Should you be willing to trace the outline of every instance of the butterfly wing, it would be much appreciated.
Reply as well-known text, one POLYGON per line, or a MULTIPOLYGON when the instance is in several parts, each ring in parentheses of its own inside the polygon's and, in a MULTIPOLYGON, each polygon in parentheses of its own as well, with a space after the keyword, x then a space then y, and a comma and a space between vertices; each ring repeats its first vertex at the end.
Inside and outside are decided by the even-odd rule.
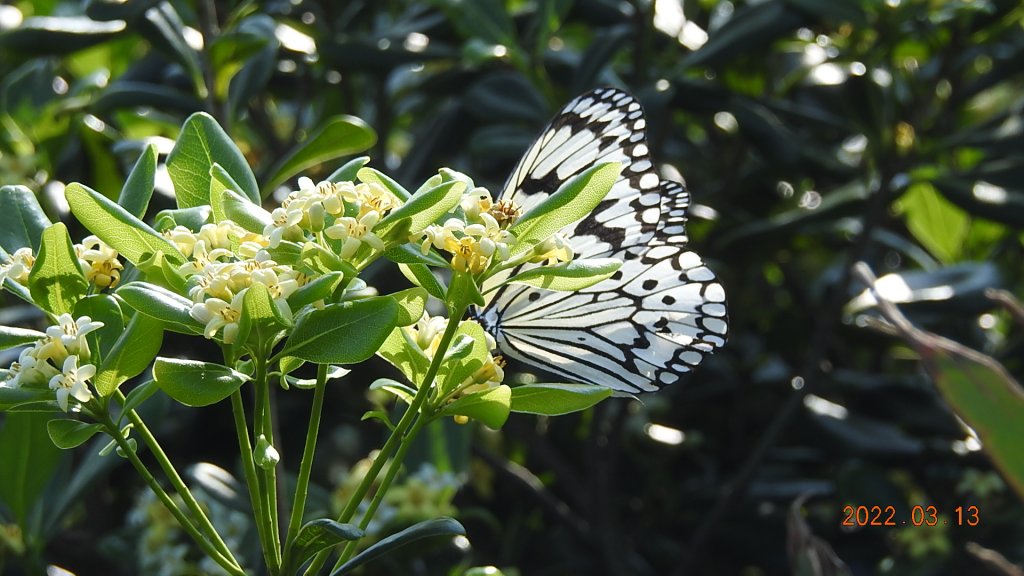
POLYGON ((613 277, 578 292, 556 292, 525 285, 506 285, 496 291, 485 309, 474 314, 492 334, 503 354, 572 380, 632 393, 652 391, 677 380, 725 342, 727 326, 724 290, 696 253, 686 250, 685 213, 690 198, 680 183, 659 181, 648 154, 644 135, 645 123, 639 103, 631 96, 616 89, 599 89, 576 98, 553 120, 519 163, 501 196, 529 209, 573 176, 598 162, 615 161, 623 164, 622 174, 604 201, 586 218, 566 229, 578 258, 616 257, 624 264, 613 277))

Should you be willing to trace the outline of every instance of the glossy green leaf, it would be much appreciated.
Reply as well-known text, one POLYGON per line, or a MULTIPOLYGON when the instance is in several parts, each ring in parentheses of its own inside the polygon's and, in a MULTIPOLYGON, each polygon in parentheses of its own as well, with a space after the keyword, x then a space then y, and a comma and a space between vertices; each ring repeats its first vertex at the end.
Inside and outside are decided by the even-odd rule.
MULTIPOLYGON (((349 524, 342 524, 328 518, 320 518, 306 523, 302 526, 291 545, 292 549, 291 557, 296 565, 300 565, 316 553, 341 543, 356 540, 363 537, 365 533, 356 526, 349 524)), ((284 572, 292 572, 289 566, 284 572)))
POLYGON ((451 518, 442 517, 418 523, 404 530, 382 539, 376 543, 371 545, 331 573, 331 576, 342 576, 369 562, 391 553, 395 550, 411 543, 425 538, 442 537, 450 538, 454 536, 465 535, 465 528, 457 521, 451 518))
POLYGON ((231 220, 251 232, 262 234, 268 224, 272 224, 272 217, 270 213, 241 194, 241 190, 228 173, 220 165, 215 163, 211 169, 211 205, 213 209, 215 221, 231 220))
POLYGON ((577 384, 538 383, 517 386, 511 389, 511 411, 516 412, 553 416, 566 414, 590 408, 613 394, 613 389, 596 386, 577 384))
POLYGON ((421 384, 429 366, 430 360, 415 342, 411 341, 403 329, 395 328, 387 337, 378 349, 377 354, 386 360, 401 372, 411 382, 421 384))
POLYGON ((261 283, 255 282, 246 290, 243 300, 237 342, 250 342, 268 345, 274 341, 275 336, 292 323, 291 319, 284 316, 281 312, 271 296, 267 287, 261 283))
POLYGON ((367 155, 350 160, 333 172, 326 180, 334 182, 356 181, 358 172, 371 160, 367 155))
POLYGON ((295 326, 281 354, 294 356, 310 362, 344 364, 361 362, 374 354, 394 328, 399 315, 399 306, 392 297, 379 297, 328 305, 322 309, 310 311, 296 319, 295 326))
POLYGON ((483 329, 479 323, 470 321, 462 321, 456 331, 456 335, 451 348, 446 355, 446 360, 439 369, 437 379, 441 384, 442 394, 448 394, 456 387, 468 379, 490 359, 490 351, 487 346, 487 340, 483 329), (467 342, 471 345, 468 350, 460 351, 460 342, 467 342))
POLYGON ((76 182, 66 186, 65 195, 73 213, 90 231, 119 252, 124 258, 137 265, 149 255, 159 252, 163 253, 164 257, 178 264, 183 263, 185 259, 173 244, 123 208, 95 191, 76 182))
POLYGON ((585 170, 562 185, 559 189, 522 216, 510 230, 518 239, 510 249, 514 255, 532 248, 566 226, 575 222, 590 214, 609 192, 621 173, 621 165, 617 163, 603 163, 585 170))
POLYGON ((443 415, 461 415, 477 420, 489 427, 496 430, 501 428, 509 416, 511 399, 511 389, 506 385, 500 385, 492 389, 463 396, 446 405, 442 411, 443 415))
POLYGON ((167 168, 174 185, 178 206, 184 208, 210 204, 211 170, 214 163, 220 164, 231 177, 241 188, 247 198, 258 204, 261 199, 255 177, 246 160, 237 147, 213 117, 201 111, 189 117, 184 124, 178 139, 167 160, 167 168))
POLYGON ((151 397, 160 389, 154 380, 149 380, 137 386, 129 392, 126 396, 124 404, 122 408, 122 414, 126 414, 131 411, 134 410, 151 397))
POLYGON ((409 235, 418 235, 428 226, 453 209, 458 205, 466 188, 466 183, 457 181, 450 181, 413 196, 401 206, 391 211, 374 229, 377 234, 383 237, 403 219, 409 218, 409 235))
POLYGON ((54 409, 49 411, 59 411, 54 400, 54 394, 52 390, 25 387, 15 388, 0 387, 0 411, 9 411, 17 407, 28 404, 37 404, 45 402, 51 402, 54 409))
POLYGON ((44 337, 45 333, 34 330, 15 327, 0 326, 0 350, 5 350, 19 345, 31 343, 44 337))
POLYGON ((129 213, 140 220, 144 218, 154 189, 157 165, 157 151, 155 146, 151 144, 145 148, 129 174, 121 191, 117 203, 129 213))
POLYGON ((366 183, 375 183, 380 185, 391 192, 398 198, 403 201, 407 201, 412 195, 400 185, 388 176, 372 168, 364 167, 357 170, 357 176, 360 181, 366 183))
POLYGON ((64 449, 71 449, 79 446, 87 441, 103 429, 99 423, 88 423, 66 418, 52 419, 47 423, 46 429, 50 439, 57 448, 64 449))
POLYGON ((330 118, 311 136, 276 166, 264 187, 264 195, 268 195, 280 184, 295 175, 317 165, 340 157, 365 151, 375 144, 377 137, 372 128, 360 119, 352 116, 341 115, 330 118))
POLYGON ((204 205, 190 208, 168 209, 159 211, 154 219, 154 228, 161 231, 165 231, 173 228, 177 226, 182 226, 192 231, 199 231, 204 224, 211 223, 213 211, 210 206, 204 205))
POLYGON ((425 310, 428 293, 422 288, 416 287, 390 294, 390 296, 395 299, 399 307, 399 313, 396 323, 399 326, 407 326, 415 323, 421 318, 425 310))
POLYGON ((445 300, 445 296, 447 289, 436 277, 428 266, 418 263, 411 263, 407 264, 400 264, 399 267, 405 277, 418 286, 424 289, 432 296, 441 300, 445 300))
POLYGON ((622 265, 622 261, 614 258, 596 258, 576 260, 554 266, 542 266, 529 269, 510 278, 507 282, 526 284, 556 291, 577 291, 594 285, 612 276, 622 265))
POLYGON ((205 327, 189 315, 193 304, 189 299, 156 285, 143 282, 133 282, 123 286, 116 291, 117 295, 138 312, 162 322, 168 330, 188 334, 202 334, 205 327))
POLYGON ((39 251, 42 231, 52 225, 50 221, 40 206, 34 193, 25 186, 16 185, 12 186, 0 186, 0 214, 4 215, 3 224, 0 228, 0 246, 9 253, 13 254, 17 249, 30 246, 35 254, 39 251))
POLYGON ((109 352, 104 356, 102 364, 94 380, 94 386, 101 397, 108 396, 127 380, 141 374, 155 358, 160 349, 163 339, 163 323, 143 313, 136 312, 109 352))
POLYGON ((175 400, 187 406, 200 407, 214 404, 227 397, 250 379, 247 375, 222 365, 188 360, 157 357, 153 369, 153 375, 158 387, 175 400))
POLYGON ((54 315, 65 313, 71 313, 79 299, 84 296, 88 288, 88 284, 83 274, 66 228, 63 223, 57 223, 43 231, 41 246, 34 265, 29 275, 29 289, 33 299, 39 306, 54 315))
MULTIPOLYGON (((37 413, 6 413, 0 423, 0 460, 3 464, 3 472, 0 476, 0 501, 4 502, 19 525, 24 526, 29 512, 45 489, 61 458, 61 451, 53 445, 46 431, 46 422, 52 418, 51 414, 37 413)), ((0 389, 1 393, 11 389, 0 389)))

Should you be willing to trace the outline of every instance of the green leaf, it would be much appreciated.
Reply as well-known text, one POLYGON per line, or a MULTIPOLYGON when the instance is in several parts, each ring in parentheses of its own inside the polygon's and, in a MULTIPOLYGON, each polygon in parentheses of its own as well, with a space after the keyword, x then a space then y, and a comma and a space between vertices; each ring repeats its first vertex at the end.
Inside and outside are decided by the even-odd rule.
POLYGON ((964 243, 970 228, 970 218, 966 212, 947 200, 929 183, 921 182, 911 185, 899 201, 899 205, 906 218, 907 227, 918 241, 942 262, 950 264, 959 260, 964 249, 964 243))
POLYGON ((529 269, 508 279, 507 283, 520 283, 558 291, 578 291, 594 285, 612 276, 622 266, 622 261, 614 258, 595 258, 591 259, 575 260, 554 266, 541 266, 529 269))
POLYGON ((140 406, 144 402, 160 389, 154 380, 148 380, 137 386, 127 394, 122 410, 122 414, 126 414, 140 406))
MULTIPOLYGON (((41 495, 61 460, 62 454, 52 443, 46 431, 46 422, 52 418, 50 414, 36 413, 7 413, 2 420, 0 431, 0 460, 3 464, 3 471, 0 475, 0 501, 10 508, 11 514, 20 526, 26 526, 27 515, 41 495)), ((9 389, 0 389, 0 393, 22 391, 9 389)))
POLYGON ((214 213, 215 221, 219 222, 226 219, 230 219, 248 231, 262 234, 266 226, 272 222, 272 217, 270 213, 241 194, 238 186, 226 171, 217 163, 211 169, 211 202, 214 213))
POLYGON ((375 353, 394 328, 399 315, 399 306, 392 297, 377 297, 328 305, 322 309, 310 311, 297 319, 293 330, 281 354, 294 356, 310 362, 321 363, 349 364, 363 361, 375 353))
POLYGON ((60 418, 48 421, 46 426, 47 432, 51 440, 56 447, 62 449, 70 449, 79 446, 87 441, 98 432, 102 430, 102 426, 97 423, 88 423, 66 418, 60 418))
MULTIPOLYGON (((290 544, 293 550, 292 558, 295 566, 300 565, 316 553, 343 542, 358 540, 366 534, 356 526, 349 524, 343 524, 327 518, 321 518, 309 522, 302 526, 295 538, 290 544)), ((282 570, 283 573, 293 573, 293 565, 282 570)))
POLYGON ((29 276, 29 289, 33 299, 41 308, 56 316, 65 313, 71 313, 79 299, 83 297, 88 289, 88 283, 83 274, 66 228, 63 223, 57 223, 43 231, 40 250, 29 276))
POLYGON ((587 409, 615 393, 612 389, 596 386, 577 384, 539 383, 516 386, 511 389, 511 412, 553 416, 566 414, 587 409))
POLYGON ((369 390, 383 390, 397 397, 407 404, 411 404, 417 391, 409 386, 395 380, 387 378, 379 378, 369 385, 369 390))
POLYGON ((413 542, 426 538, 441 537, 450 538, 454 536, 465 535, 465 528, 457 521, 451 518, 442 517, 421 522, 397 533, 382 539, 378 542, 369 546, 362 552, 351 559, 336 570, 332 572, 330 576, 342 576, 371 561, 391 553, 395 550, 413 542))
POLYGON ((329 272, 318 277, 314 280, 306 284, 294 292, 287 298, 287 302, 291 310, 297 311, 304 306, 322 300, 329 300, 341 284, 345 277, 344 272, 329 272))
POLYGON ((166 258, 177 264, 182 264, 186 260, 173 243, 163 237, 150 227, 118 205, 100 194, 78 183, 72 183, 65 188, 65 195, 73 213, 91 232, 116 250, 129 261, 137 265, 149 255, 162 252, 166 258))
POLYGON ((461 415, 478 420, 489 427, 496 430, 501 428, 509 416, 511 399, 511 389, 504 384, 488 390, 465 395, 446 405, 442 411, 443 415, 461 415))
POLYGON ((466 304, 474 304, 481 307, 485 306, 485 302, 478 286, 472 275, 465 273, 454 273, 447 292, 449 304, 455 302, 466 304))
POLYGON ((563 184, 558 190, 521 217, 510 230, 518 239, 510 249, 513 254, 521 253, 532 248, 558 231, 590 214, 609 192, 621 173, 621 163, 603 163, 586 170, 563 184))
POLYGON ((414 342, 410 341, 405 332, 399 328, 395 328, 381 345, 377 353, 394 366, 411 382, 420 383, 428 370, 430 361, 414 342))
POLYGON ((416 263, 410 263, 408 264, 400 264, 399 268, 405 277, 418 286, 426 290, 430 295, 443 301, 445 301, 447 288, 440 282, 427 265, 416 263))
POLYGON ((347 162, 330 175, 326 180, 337 183, 348 181, 355 181, 358 173, 371 159, 367 156, 361 156, 353 159, 347 162))
POLYGON ((124 382, 142 373, 155 358, 162 344, 163 334, 163 326, 161 322, 140 312, 136 312, 123 332, 105 356, 94 380, 94 386, 101 397, 109 396, 124 382))
POLYGON ((202 111, 189 117, 184 124, 178 139, 167 160, 167 168, 173 182, 179 208, 185 208, 210 204, 211 170, 214 163, 219 163, 241 188, 247 198, 258 205, 261 199, 255 177, 243 155, 213 117, 202 111))
MULTIPOLYGON (((435 251, 431 250, 424 254, 422 252, 420 246, 410 243, 406 243, 386 248, 384 256, 394 262, 401 264, 416 264, 444 268, 448 268, 448 262, 435 251)), ((396 235, 396 240, 400 239, 396 235)))
POLYGON ((374 230, 382 238, 402 220, 408 218, 410 221, 408 235, 420 235, 424 229, 458 205, 467 185, 463 182, 452 180, 413 196, 401 206, 391 212, 382 220, 378 223, 374 230))
POLYGON ((204 205, 190 208, 168 209, 159 211, 154 219, 154 227, 156 230, 165 231, 180 225, 192 231, 199 231, 203 225, 211 222, 211 218, 213 211, 210 206, 204 205))
POLYGON ((123 286, 117 290, 116 294, 137 311, 150 317, 163 322, 167 329, 180 333, 191 334, 203 334, 204 326, 189 315, 193 303, 188 299, 178 294, 156 285, 143 282, 133 282, 123 286))
POLYGON ((155 181, 158 157, 156 147, 152 143, 145 148, 129 174, 121 191, 117 203, 129 213, 139 219, 143 219, 147 210, 155 185, 155 181))
POLYGON ((268 195, 279 185, 294 175, 327 161, 367 150, 375 144, 377 139, 375 132, 362 120, 352 116, 342 115, 329 118, 323 126, 276 166, 263 189, 264 196, 268 195))
POLYGON ((357 177, 361 182, 368 183, 376 183, 382 186, 404 202, 410 198, 411 194, 400 185, 388 176, 372 168, 362 168, 357 171, 357 177))
POLYGON ((283 328, 291 325, 291 319, 283 316, 266 286, 254 281, 244 294, 237 338, 238 343, 252 342, 258 345, 260 350, 273 343, 277 335, 281 333, 283 328))
POLYGON ((32 247, 33 253, 37 253, 40 248, 42 231, 52 225, 40 206, 34 193, 24 185, 0 186, 0 214, 3 214, 3 224, 0 228, 0 245, 3 249, 12 254, 21 247, 32 247))
POLYGON ((33 330, 14 327, 0 326, 0 350, 4 350, 24 344, 31 343, 45 337, 45 333, 33 330))
POLYGON ((0 411, 9 411, 17 407, 28 404, 34 404, 46 402, 51 402, 55 410, 59 410, 54 399, 54 394, 52 390, 25 387, 15 388, 0 387, 0 411))
POLYGON ((394 298, 399 306, 399 314, 395 324, 398 326, 407 326, 415 323, 421 318, 425 309, 428 293, 423 288, 415 287, 391 294, 390 296, 394 298))
POLYGON ((173 399, 187 406, 198 407, 212 405, 227 397, 251 378, 224 365, 188 360, 157 357, 153 369, 153 376, 159 387, 173 399))
POLYGON ((447 395, 458 385, 470 377, 490 359, 490 351, 487 346, 487 340, 483 329, 479 323, 471 321, 462 321, 457 329, 453 346, 446 354, 445 361, 439 369, 437 379, 441 384, 442 394, 447 395), (468 350, 460 350, 460 344, 464 341, 472 344, 468 350))

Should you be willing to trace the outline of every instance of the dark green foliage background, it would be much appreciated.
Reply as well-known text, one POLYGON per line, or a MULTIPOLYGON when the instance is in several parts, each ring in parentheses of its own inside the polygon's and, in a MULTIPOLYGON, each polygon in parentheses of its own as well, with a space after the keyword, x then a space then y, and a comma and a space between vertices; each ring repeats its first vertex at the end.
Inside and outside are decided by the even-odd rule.
MULTIPOLYGON (((966 435, 904 344, 865 326, 846 304, 864 289, 847 272, 860 259, 881 274, 906 274, 912 286, 947 288, 937 301, 920 292, 903 308, 915 324, 992 355, 1020 377, 1020 325, 983 295, 987 286, 1022 294, 1024 42, 1020 4, 1004 0, 760 1, 469 0, 314 2, 81 2, 49 0, 0 6, 0 15, 61 16, 63 21, 28 20, 0 31, 0 184, 25 184, 38 191, 51 217, 66 219, 58 183, 80 182, 114 195, 146 142, 157 142, 162 161, 185 116, 199 109, 213 114, 242 148, 262 183, 285 154, 335 113, 358 115, 379 132, 371 164, 413 188, 443 165, 462 170, 496 191, 526 146, 555 111, 575 94, 605 83, 628 88, 646 105, 651 153, 667 175, 682 171, 694 197, 689 228, 693 246, 720 276, 730 301, 731 342, 691 378, 639 401, 611 400, 584 414, 546 420, 515 415, 500 433, 451 426, 447 449, 453 465, 471 478, 456 500, 473 546, 469 552, 435 550, 368 569, 368 573, 442 574, 456 566, 493 565, 527 574, 787 574, 787 516, 791 502, 807 493, 806 523, 857 574, 982 574, 985 565, 965 547, 972 541, 1021 563, 1024 521, 1018 496, 992 479, 993 468, 982 452, 961 449, 966 435), (909 524, 911 505, 933 505, 951 521, 955 506, 978 505, 981 525, 840 529, 845 504, 892 505, 909 524), (682 44, 661 19, 680 6, 691 25, 708 33, 706 44, 690 30, 682 44), (658 444, 645 432, 652 423, 685 431, 682 445, 658 444), (190 48, 184 26, 206 38, 203 50, 190 48), (846 409, 842 419, 821 410, 825 400, 846 409), (308 45, 280 33, 283 25, 303 33, 308 45)), ((97 484, 41 555, 82 574, 135 570, 114 552, 124 513, 140 485, 123 464, 97 484)), ((316 463, 320 482, 331 464, 355 460, 380 443, 382 429, 357 421, 369 406, 363 390, 385 367, 372 362, 328 391, 327 437, 359 433, 356 445, 325 442, 316 463)), ((225 407, 192 410, 169 407, 156 427, 181 466, 204 459, 235 470, 225 407)), ((279 394, 285 462, 297 462, 309 403, 304 392, 279 394)), ((389 292, 405 282, 382 268, 370 282, 389 292)), ((4 324, 32 319, 8 296, 4 324)), ((157 193, 149 217, 173 202, 157 193)), ((167 345, 203 357, 180 338, 167 345)), ((328 162, 309 176, 326 176, 339 165, 328 162)))

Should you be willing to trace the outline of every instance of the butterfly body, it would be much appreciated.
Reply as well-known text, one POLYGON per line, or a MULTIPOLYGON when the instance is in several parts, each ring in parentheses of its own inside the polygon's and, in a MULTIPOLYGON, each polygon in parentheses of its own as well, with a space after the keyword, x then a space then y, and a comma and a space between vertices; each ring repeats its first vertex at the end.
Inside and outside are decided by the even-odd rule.
MULTIPOLYGON (((704 357, 725 344, 727 326, 724 290, 697 254, 687 249, 684 214, 690 200, 683 184, 660 180, 649 155, 645 137, 646 124, 641 106, 631 95, 617 89, 603 88, 579 96, 565 106, 525 154, 498 199, 513 202, 526 212, 553 193, 561 184, 599 162, 619 162, 623 172, 606 197, 589 216, 565 229, 577 259, 616 257, 624 263, 613 276, 585 289, 573 292, 558 292, 521 284, 507 284, 493 291, 486 306, 470 313, 493 335, 502 354, 577 382, 608 387, 625 393, 650 392, 677 381, 682 373, 691 372, 704 357)), ((508 278, 518 268, 491 279, 483 288, 508 278)))

